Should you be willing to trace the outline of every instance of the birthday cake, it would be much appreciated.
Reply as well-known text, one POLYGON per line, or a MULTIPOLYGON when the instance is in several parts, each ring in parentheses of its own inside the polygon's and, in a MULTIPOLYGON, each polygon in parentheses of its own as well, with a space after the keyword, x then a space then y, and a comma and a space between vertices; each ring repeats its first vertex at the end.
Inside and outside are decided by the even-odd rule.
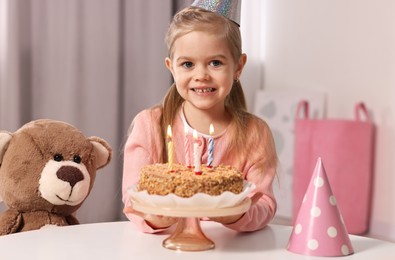
POLYGON ((180 197, 188 198, 197 193, 203 193, 214 196, 221 195, 223 192, 228 191, 237 194, 241 193, 243 189, 243 178, 241 172, 236 168, 231 166, 221 165, 209 168, 205 165, 202 165, 200 174, 196 174, 193 168, 191 168, 178 164, 173 164, 172 169, 169 170, 168 164, 154 164, 145 166, 141 169, 140 178, 138 185, 138 190, 141 191, 146 190, 148 194, 163 195, 171 194, 172 193, 180 197))

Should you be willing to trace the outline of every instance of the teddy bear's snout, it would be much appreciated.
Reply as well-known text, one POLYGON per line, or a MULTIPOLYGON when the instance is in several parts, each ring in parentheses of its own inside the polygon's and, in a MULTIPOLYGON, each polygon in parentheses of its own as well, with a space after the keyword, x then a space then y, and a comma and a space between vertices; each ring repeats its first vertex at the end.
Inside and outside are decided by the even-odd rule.
POLYGON ((69 183, 71 187, 74 187, 77 182, 84 180, 84 176, 81 171, 77 168, 72 166, 62 166, 56 173, 56 175, 59 179, 69 183))
POLYGON ((76 205, 80 203, 85 199, 89 192, 91 179, 88 171, 84 164, 80 163, 80 164, 70 161, 65 160, 60 162, 53 160, 49 160, 46 164, 41 174, 41 177, 39 181, 39 189, 42 198, 55 205, 76 205))

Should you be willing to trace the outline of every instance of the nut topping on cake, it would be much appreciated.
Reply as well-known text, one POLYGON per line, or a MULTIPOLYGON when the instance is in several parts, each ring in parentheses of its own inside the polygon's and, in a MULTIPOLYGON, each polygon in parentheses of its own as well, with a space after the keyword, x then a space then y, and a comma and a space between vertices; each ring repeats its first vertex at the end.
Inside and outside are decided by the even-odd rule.
POLYGON ((140 178, 138 188, 140 191, 145 190, 150 194, 165 195, 172 193, 181 197, 190 197, 197 193, 204 193, 215 196, 227 191, 237 194, 241 193, 243 189, 243 178, 241 172, 236 168, 231 166, 221 165, 210 168, 203 164, 201 168, 202 174, 197 176, 194 171, 194 170, 183 165, 178 164, 174 164, 171 172, 169 172, 167 164, 155 164, 146 166, 141 169, 140 178))

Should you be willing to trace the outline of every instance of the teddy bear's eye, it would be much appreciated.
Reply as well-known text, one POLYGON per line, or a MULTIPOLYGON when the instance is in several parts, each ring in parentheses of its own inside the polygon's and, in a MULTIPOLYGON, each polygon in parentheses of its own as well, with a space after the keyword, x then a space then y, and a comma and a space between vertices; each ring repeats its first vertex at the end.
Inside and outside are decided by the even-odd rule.
POLYGON ((81 161, 81 157, 79 155, 75 155, 73 158, 73 160, 74 162, 79 164, 81 161))
POLYGON ((63 160, 63 156, 60 154, 55 154, 54 156, 54 160, 59 162, 63 160))

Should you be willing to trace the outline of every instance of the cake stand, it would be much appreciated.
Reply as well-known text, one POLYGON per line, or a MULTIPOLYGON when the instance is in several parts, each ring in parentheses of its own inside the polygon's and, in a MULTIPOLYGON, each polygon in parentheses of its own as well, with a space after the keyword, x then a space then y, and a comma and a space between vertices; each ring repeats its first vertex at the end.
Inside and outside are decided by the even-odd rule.
POLYGON ((240 202, 232 206, 211 208, 207 207, 192 207, 187 205, 181 206, 161 207, 150 205, 140 201, 136 201, 132 199, 132 207, 136 210, 148 214, 152 214, 173 217, 178 217, 178 220, 176 228, 172 234, 162 242, 162 246, 168 249, 184 251, 200 251, 212 249, 215 247, 215 243, 206 236, 201 228, 200 221, 200 217, 218 217, 235 215, 244 213, 248 210, 251 204, 251 199, 247 197, 240 202))

